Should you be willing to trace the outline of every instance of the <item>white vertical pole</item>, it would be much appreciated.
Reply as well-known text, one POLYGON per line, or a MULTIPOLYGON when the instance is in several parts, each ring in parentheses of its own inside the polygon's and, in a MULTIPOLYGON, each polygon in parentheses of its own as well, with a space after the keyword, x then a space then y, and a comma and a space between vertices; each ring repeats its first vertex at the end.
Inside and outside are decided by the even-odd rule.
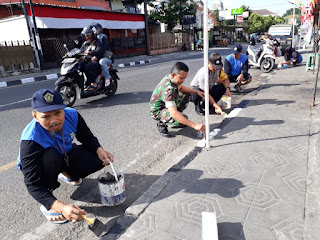
POLYGON ((210 148, 210 143, 209 134, 210 130, 209 119, 209 92, 208 73, 208 9, 207 4, 208 6, 208 0, 205 0, 204 3, 203 25, 203 50, 204 58, 205 78, 205 116, 206 136, 206 148, 210 148))
POLYGON ((295 39, 294 40, 295 33, 295 8, 296 0, 294 1, 293 14, 293 24, 292 39, 292 46, 295 50, 295 46, 294 48, 295 45, 295 41, 294 43, 295 39))

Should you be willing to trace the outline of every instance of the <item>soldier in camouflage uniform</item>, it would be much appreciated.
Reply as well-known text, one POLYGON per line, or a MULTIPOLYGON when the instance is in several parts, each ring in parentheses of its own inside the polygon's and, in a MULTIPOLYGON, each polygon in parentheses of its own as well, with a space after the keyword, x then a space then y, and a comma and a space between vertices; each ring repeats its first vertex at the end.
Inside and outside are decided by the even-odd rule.
POLYGON ((191 93, 197 94, 204 99, 204 93, 198 90, 189 88, 181 85, 186 79, 188 72, 188 66, 181 62, 177 62, 173 67, 170 74, 166 75, 160 82, 155 89, 151 97, 149 105, 150 115, 153 119, 157 120, 157 126, 159 131, 162 136, 168 137, 171 135, 168 131, 167 126, 172 127, 178 127, 189 126, 204 133, 205 131, 205 126, 202 124, 198 124, 191 122, 193 121, 188 120, 187 116, 182 114, 182 111, 185 110, 189 102, 191 93))

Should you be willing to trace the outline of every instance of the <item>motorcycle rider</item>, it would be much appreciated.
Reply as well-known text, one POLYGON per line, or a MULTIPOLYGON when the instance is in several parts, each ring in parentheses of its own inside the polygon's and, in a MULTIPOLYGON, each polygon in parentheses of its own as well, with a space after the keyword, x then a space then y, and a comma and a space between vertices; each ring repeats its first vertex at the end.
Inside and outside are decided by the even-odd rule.
POLYGON ((237 93, 240 93, 244 91, 241 89, 241 85, 244 85, 249 83, 252 81, 252 77, 248 72, 249 65, 248 67, 248 57, 244 54, 242 54, 242 46, 237 44, 234 48, 234 50, 233 54, 228 55, 225 59, 224 66, 224 71, 227 75, 230 82, 236 82, 236 84, 234 87, 237 93))
POLYGON ((80 63, 80 69, 85 72, 87 79, 86 84, 85 82, 86 90, 91 91, 96 89, 97 87, 97 83, 95 83, 95 79, 99 74, 101 70, 100 71, 100 66, 98 62, 102 57, 103 55, 103 49, 101 43, 97 38, 92 28, 94 28, 91 26, 85 26, 82 31, 81 34, 85 36, 86 41, 82 44, 81 49, 84 53, 85 54, 84 58, 80 63))
MULTIPOLYGON (((107 51, 111 51, 107 36, 104 34, 103 33, 103 29, 101 25, 102 24, 97 23, 93 22, 95 23, 90 24, 94 27, 92 28, 97 37, 97 39, 101 42, 104 54, 107 51)), ((99 63, 103 72, 105 79, 105 86, 106 86, 110 85, 110 81, 111 75, 110 77, 108 65, 110 65, 113 63, 113 59, 112 58, 103 56, 99 61, 99 63)))

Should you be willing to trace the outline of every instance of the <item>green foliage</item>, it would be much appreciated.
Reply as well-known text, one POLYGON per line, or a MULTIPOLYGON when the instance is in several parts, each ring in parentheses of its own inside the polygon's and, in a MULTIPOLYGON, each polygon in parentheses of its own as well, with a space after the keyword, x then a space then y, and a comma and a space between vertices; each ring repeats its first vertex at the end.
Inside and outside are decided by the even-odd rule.
MULTIPOLYGON (((284 15, 282 16, 283 18, 287 16, 293 15, 293 8, 289 8, 291 9, 288 9, 284 15)), ((301 10, 300 9, 296 7, 295 9, 295 13, 296 15, 300 15, 301 17, 301 10)))
POLYGON ((160 7, 156 7, 159 5, 152 3, 154 2, 149 2, 148 4, 155 9, 150 15, 150 17, 163 23, 167 24, 167 28, 171 31, 178 23, 183 16, 186 15, 195 15, 196 11, 196 6, 193 4, 189 5, 187 4, 187 0, 170 0, 165 2, 161 2, 160 7))
POLYGON ((243 9, 243 12, 247 12, 248 10, 250 16, 252 12, 252 11, 249 6, 241 5, 243 6, 239 7, 243 9))
POLYGON ((250 15, 249 20, 249 33, 258 33, 267 32, 270 26, 273 25, 281 23, 284 23, 285 21, 282 17, 264 16, 257 14, 254 13, 250 15))

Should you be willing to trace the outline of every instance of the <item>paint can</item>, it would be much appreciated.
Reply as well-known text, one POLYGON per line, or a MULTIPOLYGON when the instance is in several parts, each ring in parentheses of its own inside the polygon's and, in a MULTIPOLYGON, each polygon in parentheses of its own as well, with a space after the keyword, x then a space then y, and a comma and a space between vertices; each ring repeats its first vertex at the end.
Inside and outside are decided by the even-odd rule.
POLYGON ((231 97, 225 96, 224 95, 221 99, 222 103, 222 108, 225 109, 230 109, 231 107, 231 97))
POLYGON ((98 179, 98 184, 100 192, 101 202, 103 204, 107 206, 115 206, 120 204, 124 202, 126 198, 125 192, 125 188, 124 177, 123 173, 115 171, 115 170, 112 163, 110 161, 110 166, 112 169, 112 173, 106 171, 99 176, 98 179))

